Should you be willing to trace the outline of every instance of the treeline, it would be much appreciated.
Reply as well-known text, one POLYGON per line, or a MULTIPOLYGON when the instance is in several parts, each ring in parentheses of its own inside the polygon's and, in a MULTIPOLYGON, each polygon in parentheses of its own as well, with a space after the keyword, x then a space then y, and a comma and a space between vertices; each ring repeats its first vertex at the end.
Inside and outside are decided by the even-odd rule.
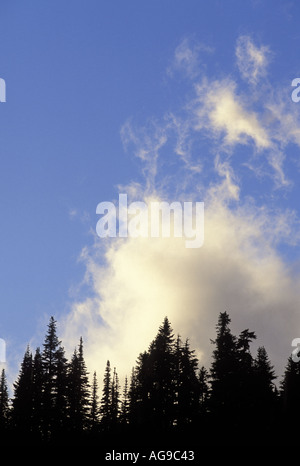
POLYGON ((189 340, 182 341, 180 336, 175 337, 168 318, 165 318, 148 350, 140 354, 129 378, 121 389, 117 371, 107 363, 100 392, 95 371, 90 381, 84 358, 82 338, 70 361, 66 359, 64 349, 57 336, 56 321, 51 316, 42 350, 38 347, 33 355, 29 347, 27 347, 14 388, 13 398, 9 397, 5 372, 3 368, 0 381, 0 438, 10 444, 55 444, 64 445, 71 444, 110 445, 115 448, 128 445, 153 447, 157 445, 180 446, 234 444, 266 444, 290 442, 290 434, 295 431, 300 411, 300 363, 295 363, 289 358, 283 379, 278 390, 274 382, 277 378, 264 346, 259 347, 255 356, 251 355, 250 344, 256 337, 255 333, 246 329, 236 336, 231 333, 229 314, 220 313, 216 327, 216 337, 213 341, 212 363, 209 368, 199 367, 195 352, 190 347, 189 340))

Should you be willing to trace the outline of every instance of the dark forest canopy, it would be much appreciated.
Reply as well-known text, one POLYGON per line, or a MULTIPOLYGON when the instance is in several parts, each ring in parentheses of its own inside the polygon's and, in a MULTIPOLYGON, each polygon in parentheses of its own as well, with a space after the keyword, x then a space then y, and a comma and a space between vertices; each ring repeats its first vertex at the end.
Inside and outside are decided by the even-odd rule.
POLYGON ((139 355, 129 378, 125 378, 124 387, 120 386, 117 370, 107 361, 100 388, 96 371, 90 380, 85 362, 82 337, 69 362, 66 357, 62 344, 57 335, 55 318, 51 317, 42 349, 38 347, 33 355, 27 346, 14 389, 13 398, 9 398, 5 372, 3 368, 0 380, 0 437, 16 444, 71 444, 78 441, 84 444, 98 444, 103 442, 107 445, 126 446, 127 442, 152 447, 164 436, 168 435, 172 445, 227 444, 262 444, 276 442, 288 442, 288 433, 295 427, 300 409, 300 364, 289 358, 279 391, 274 383, 276 376, 264 345, 258 348, 256 355, 251 354, 250 344, 256 337, 255 333, 246 329, 237 336, 231 333, 229 313, 223 311, 218 318, 210 368, 201 367, 188 340, 183 341, 179 335, 175 336, 168 318, 164 319, 148 349, 139 355))

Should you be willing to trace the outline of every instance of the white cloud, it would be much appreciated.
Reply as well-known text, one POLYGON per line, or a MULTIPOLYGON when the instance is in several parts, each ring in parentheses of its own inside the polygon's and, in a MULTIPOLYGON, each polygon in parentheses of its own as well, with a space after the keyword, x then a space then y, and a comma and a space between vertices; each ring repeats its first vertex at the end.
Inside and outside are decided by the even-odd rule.
POLYGON ((278 238, 282 238, 288 228, 288 220, 245 206, 232 211, 221 201, 216 190, 212 189, 208 195, 209 199, 205 214, 205 239, 203 248, 190 250, 185 248, 183 239, 160 239, 130 238, 110 243, 106 251, 106 265, 97 260, 99 242, 83 254, 91 289, 91 296, 74 304, 63 325, 62 339, 70 350, 77 344, 80 335, 84 336, 86 360, 91 371, 95 369, 102 375, 107 358, 117 368, 121 376, 129 374, 138 354, 148 347, 165 315, 170 319, 175 331, 181 333, 183 338, 190 337, 192 346, 196 348, 202 363, 208 364, 211 353, 210 338, 214 338, 214 329, 219 312, 227 310, 232 318, 234 329, 240 331, 248 327, 258 332, 258 342, 264 344, 281 371, 288 355, 290 341, 295 336, 295 317, 298 311, 299 291, 275 248, 278 238), (273 228, 278 222, 281 226, 279 230, 273 228))
POLYGON ((248 145, 252 140, 259 151, 271 147, 271 142, 267 131, 261 124, 258 114, 246 108, 242 98, 236 94, 236 84, 230 80, 208 82, 206 81, 201 85, 197 86, 198 103, 200 104, 197 109, 198 121, 198 128, 207 127, 217 136, 223 136, 224 146, 231 147, 237 144, 241 144, 248 145))
POLYGON ((220 158, 218 155, 215 159, 215 168, 219 176, 223 177, 223 182, 214 185, 210 188, 209 193, 210 197, 215 197, 225 203, 228 201, 233 200, 238 201, 240 189, 235 179, 236 178, 232 168, 227 161, 221 162, 220 158))
POLYGON ((296 144, 299 148, 300 144, 300 128, 299 107, 290 101, 290 96, 286 93, 281 92, 281 90, 277 89, 276 96, 272 98, 266 98, 265 107, 268 113, 269 125, 273 131, 274 138, 283 148, 290 143, 296 144))
POLYGON ((159 152, 166 143, 167 139, 165 128, 153 121, 149 122, 148 127, 140 128, 142 127, 136 128, 129 119, 122 127, 120 133, 125 150, 134 147, 134 154, 142 163, 142 171, 145 177, 145 180, 147 184, 147 189, 150 190, 154 188, 157 172, 157 161, 159 156, 159 152))
POLYGON ((190 38, 184 38, 179 44, 176 48, 173 59, 170 66, 167 69, 167 73, 169 76, 173 76, 175 71, 177 72, 179 71, 183 72, 185 76, 189 77, 191 79, 195 79, 200 73, 202 68, 206 67, 201 58, 201 54, 213 53, 213 48, 206 45, 198 42, 190 38))
POLYGON ((287 177, 284 167, 286 159, 285 149, 290 144, 300 145, 300 129, 299 109, 291 104, 289 96, 281 89, 265 88, 258 106, 255 98, 252 102, 249 96, 238 93, 236 83, 230 79, 209 81, 205 78, 196 87, 197 98, 194 103, 194 112, 196 116, 193 127, 200 132, 206 131, 206 135, 214 142, 215 151, 233 154, 238 159, 240 146, 251 148, 252 153, 244 164, 260 177, 265 176, 272 178, 275 188, 288 188, 292 187, 292 181, 287 177))
POLYGON ((192 144, 193 138, 191 133, 192 131, 191 122, 187 119, 181 118, 174 114, 170 113, 167 119, 167 123, 168 129, 174 132, 175 137, 175 141, 174 150, 175 154, 179 156, 184 163, 185 167, 191 172, 196 173, 201 173, 202 169, 202 164, 200 160, 193 160, 192 153, 192 144))
POLYGON ((245 79, 252 84, 256 85, 260 79, 266 77, 267 71, 267 66, 269 63, 270 56, 270 52, 269 48, 265 46, 257 47, 253 42, 250 37, 245 35, 239 37, 237 41, 236 51, 237 63, 239 69, 244 79, 245 79))

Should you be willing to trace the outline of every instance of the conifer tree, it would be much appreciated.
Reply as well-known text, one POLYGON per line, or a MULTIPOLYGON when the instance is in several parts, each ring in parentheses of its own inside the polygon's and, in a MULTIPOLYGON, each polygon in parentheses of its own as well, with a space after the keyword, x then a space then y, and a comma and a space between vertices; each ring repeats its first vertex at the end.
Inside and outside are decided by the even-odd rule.
POLYGON ((196 418, 198 410, 199 398, 199 382, 197 376, 198 361, 194 354, 194 350, 190 350, 189 340, 187 339, 184 345, 181 345, 180 340, 178 349, 177 349, 179 361, 179 372, 177 375, 177 379, 176 383, 177 387, 177 398, 178 402, 177 407, 177 425, 182 428, 191 424, 196 418))
POLYGON ((5 371, 4 367, 1 372, 0 383, 0 431, 2 435, 7 431, 9 420, 10 415, 9 402, 8 388, 7 383, 5 371))
POLYGON ((64 351, 58 338, 56 332, 56 320, 51 316, 48 326, 48 330, 44 342, 44 349, 42 355, 42 360, 44 377, 43 390, 43 417, 42 421, 43 427, 43 435, 45 440, 50 439, 55 435, 59 435, 58 432, 65 421, 66 390, 67 368, 66 359, 64 355, 64 351))
POLYGON ((41 435, 42 429, 42 423, 41 423, 43 412, 43 404, 42 406, 43 398, 43 385, 44 379, 42 358, 39 346, 36 350, 35 355, 33 360, 32 377, 32 428, 35 438, 39 439, 41 435))
POLYGON ((23 435, 31 433, 32 427, 32 418, 33 396, 33 367, 32 354, 28 345, 25 353, 21 366, 17 381, 14 383, 13 416, 13 424, 16 431, 17 435, 23 435))
POLYGON ((257 350, 257 355, 254 361, 254 369, 256 381, 256 386, 260 393, 261 397, 265 399, 266 403, 269 396, 273 397, 275 390, 274 381, 277 377, 275 373, 274 367, 271 363, 268 355, 266 350, 264 346, 260 346, 257 350))
POLYGON ((53 433, 57 438, 61 438, 61 433, 66 431, 68 423, 68 381, 69 383, 68 374, 68 362, 65 356, 65 352, 63 347, 59 346, 56 353, 57 361, 57 374, 55 383, 56 387, 56 392, 54 409, 53 424, 53 433))
POLYGON ((134 366, 132 369, 130 380, 130 384, 128 393, 129 405, 129 411, 128 415, 129 423, 132 426, 136 426, 138 423, 139 418, 138 413, 139 410, 138 407, 139 398, 138 395, 137 370, 134 366))
POLYGON ((126 375, 125 379, 123 393, 122 402, 121 400, 120 420, 121 424, 126 425, 129 423, 129 411, 130 403, 129 398, 128 379, 126 375))
POLYGON ((230 324, 231 320, 227 312, 222 312, 219 316, 216 328, 217 332, 216 340, 211 342, 216 346, 213 352, 213 358, 210 371, 211 385, 210 408, 214 415, 218 417, 220 423, 230 420, 236 423, 236 418, 238 411, 236 403, 236 399, 238 395, 238 383, 239 357, 237 347, 237 338, 231 333, 230 324))
POLYGON ((283 401, 283 405, 284 411, 289 418, 294 413, 297 419, 300 414, 300 400, 299 396, 300 390, 300 363, 293 361, 292 357, 289 357, 282 382, 281 383, 281 396, 283 401))
MULTIPOLYGON (((134 417, 134 422, 139 425, 143 424, 143 427, 148 426, 150 429, 153 422, 155 406, 155 398, 156 384, 154 376, 154 367, 155 361, 154 354, 150 348, 149 352, 145 351, 139 355, 136 366, 132 374, 132 378, 130 390, 130 399, 131 397, 130 405, 133 409, 131 417, 134 417)), ((152 348, 153 344, 149 346, 152 348)))
POLYGON ((240 435, 246 435, 246 429, 242 432, 239 427, 245 418, 249 421, 246 424, 249 434, 253 411, 255 395, 254 376, 254 362, 250 350, 250 344, 252 340, 256 338, 255 332, 251 332, 247 329, 242 332, 238 338, 232 334, 229 325, 231 321, 227 312, 220 313, 217 325, 217 339, 213 342, 215 346, 213 353, 213 361, 211 367, 211 392, 209 400, 209 409, 214 417, 214 421, 220 430, 220 436, 222 430, 229 433, 231 429, 235 434, 237 441, 240 435))
POLYGON ((118 375, 116 371, 116 368, 114 368, 112 381, 111 394, 111 419, 112 425, 114 425, 115 426, 118 420, 119 416, 119 406, 120 402, 119 393, 120 388, 119 385, 119 380, 118 375))
POLYGON ((260 394, 260 400, 264 406, 267 402, 268 398, 273 399, 275 393, 274 386, 274 381, 276 378, 274 366, 272 366, 265 348, 264 346, 260 346, 257 351, 257 355, 254 361, 254 370, 256 381, 256 388, 260 394))
POLYGON ((93 376, 92 388, 91 392, 91 396, 90 417, 90 427, 92 432, 96 432, 98 428, 99 418, 99 413, 98 398, 99 400, 98 391, 98 384, 96 371, 94 371, 93 376))
POLYGON ((282 422, 283 430, 285 433, 286 439, 290 441, 291 437, 291 432, 297 432, 298 426, 298 420, 300 416, 300 399, 299 395, 300 391, 300 362, 295 362, 291 355, 288 359, 283 378, 280 385, 280 391, 282 407, 282 422))
POLYGON ((101 419, 101 425, 104 430, 108 430, 111 425, 111 388, 112 390, 111 383, 111 372, 110 361, 108 360, 106 365, 104 378, 103 381, 103 389, 100 407, 101 419))
POLYGON ((236 405, 240 417, 245 416, 249 416, 253 407, 254 373, 254 361, 250 349, 250 344, 256 337, 255 333, 247 330, 242 331, 238 338, 237 343, 238 372, 236 379, 236 387, 237 391, 236 396, 236 405))
POLYGON ((208 412, 208 403, 210 391, 209 384, 209 374, 207 370, 204 366, 202 366, 199 371, 199 411, 200 415, 202 415, 208 412))
POLYGON ((257 433, 264 437, 266 441, 271 440, 279 423, 279 401, 276 388, 273 381, 276 379, 274 368, 271 364, 268 355, 264 346, 260 346, 257 351, 257 355, 254 361, 254 370, 253 389, 254 393, 252 405, 252 416, 248 416, 249 420, 253 419, 252 423, 256 429, 257 433))
POLYGON ((69 411, 70 423, 73 431, 79 433, 83 431, 87 428, 88 424, 89 408, 90 410, 89 397, 90 397, 89 388, 88 375, 83 354, 83 342, 81 337, 80 339, 79 348, 74 350, 74 353, 70 365, 68 381, 69 395, 69 411))
POLYGON ((169 321, 166 316, 163 323, 159 328, 158 333, 151 346, 149 352, 151 370, 153 377, 151 394, 153 418, 154 424, 164 430, 170 428, 173 424, 175 415, 174 408, 174 404, 176 397, 176 386, 175 379, 176 367, 174 343, 174 335, 169 321))
POLYGON ((247 329, 243 331, 242 331, 238 339, 237 344, 238 357, 239 361, 239 365, 240 369, 244 372, 249 372, 251 373, 253 365, 253 359, 250 350, 250 344, 255 338, 256 340, 256 336, 255 332, 251 332, 247 329))
POLYGON ((137 425, 142 424, 144 429, 158 429, 167 431, 175 425, 181 426, 190 425, 195 419, 198 411, 199 397, 199 383, 197 375, 197 369, 198 361, 190 347, 188 340, 182 345, 179 335, 175 343, 172 329, 167 316, 161 325, 155 338, 151 343, 148 350, 139 355, 136 366, 132 374, 129 392, 129 422, 137 425))

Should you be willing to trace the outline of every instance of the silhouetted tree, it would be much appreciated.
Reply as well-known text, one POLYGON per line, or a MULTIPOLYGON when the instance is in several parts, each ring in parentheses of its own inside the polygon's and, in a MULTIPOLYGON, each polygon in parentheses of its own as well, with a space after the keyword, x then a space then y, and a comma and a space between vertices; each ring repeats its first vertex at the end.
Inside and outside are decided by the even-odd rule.
POLYGON ((129 421, 131 425, 140 425, 148 431, 168 431, 176 425, 179 429, 190 425, 197 418, 199 403, 199 381, 197 375, 198 362, 193 350, 191 350, 188 340, 182 345, 179 335, 175 343, 172 329, 167 316, 161 325, 155 338, 151 343, 148 350, 140 354, 137 360, 137 364, 132 374, 129 392, 129 421))
POLYGON ((293 361, 292 357, 289 357, 287 365, 285 370, 284 377, 281 383, 281 394, 286 421, 292 425, 293 424, 292 419, 298 420, 300 415, 300 395, 299 397, 300 389, 300 363, 293 361))
POLYGON ((259 346, 256 357, 254 361, 254 378, 253 382, 254 388, 254 394, 252 404, 252 416, 248 416, 249 422, 253 419, 252 423, 257 433, 267 441, 274 440, 273 435, 277 436, 277 432, 280 421, 279 400, 276 387, 275 388, 274 381, 276 378, 274 368, 271 364, 267 353, 265 347, 259 346))
POLYGON ((103 389, 100 407, 101 419, 101 425, 104 430, 108 430, 111 426, 111 388, 112 390, 111 383, 111 372, 110 361, 108 360, 106 365, 104 377, 103 382, 103 389))
POLYGON ((89 388, 88 375, 83 354, 83 342, 81 337, 80 340, 78 351, 75 349, 70 365, 68 381, 69 395, 69 415, 71 424, 71 428, 73 432, 79 433, 85 430, 88 425, 88 415, 90 407, 89 401, 90 395, 89 388))
POLYGON ((30 434, 32 429, 33 387, 33 367, 32 354, 28 345, 23 359, 17 381, 14 384, 14 388, 13 409, 12 413, 13 417, 13 425, 17 435, 26 437, 30 434))
POLYGON ((237 343, 238 372, 236 378, 237 387, 236 388, 236 406, 239 417, 248 417, 253 409, 253 396, 255 388, 254 385, 254 363, 250 348, 250 344, 256 337, 255 333, 247 329, 242 331, 238 338, 237 343))
POLYGON ((120 391, 119 380, 118 375, 116 371, 116 368, 114 368, 112 381, 111 394, 111 421, 113 426, 115 426, 118 420, 119 416, 120 395, 119 392, 120 391))
POLYGON ((131 401, 130 405, 133 409, 133 414, 131 417, 135 424, 139 425, 143 425, 143 428, 151 429, 151 427, 154 421, 154 412, 155 408, 154 403, 154 391, 156 388, 154 380, 154 358, 146 351, 139 355, 135 369, 132 375, 132 380, 130 393, 131 401), (134 406, 132 402, 134 399, 134 406))
POLYGON ((151 397, 153 414, 153 421, 158 428, 167 429, 173 425, 175 414, 174 409, 174 405, 176 397, 175 386, 175 377, 176 367, 174 347, 174 335, 169 321, 166 316, 163 323, 159 328, 158 333, 151 346, 149 352, 149 362, 153 378, 150 397, 151 397))
POLYGON ((36 439, 40 439, 42 429, 43 405, 43 385, 44 379, 42 358, 39 346, 36 350, 35 355, 33 360, 32 377, 32 429, 36 439))
POLYGON ((43 412, 42 427, 44 439, 49 441, 53 436, 54 432, 59 431, 61 426, 65 424, 66 392, 67 368, 66 359, 64 355, 64 351, 58 338, 56 332, 56 321, 52 316, 48 325, 48 329, 44 343, 44 349, 42 354, 43 372, 44 376, 43 389, 43 412))
POLYGON ((256 334, 247 329, 242 331, 239 337, 237 342, 237 346, 239 365, 240 369, 246 374, 252 374, 253 364, 253 358, 251 354, 250 347, 250 343, 256 338, 256 334))
POLYGON ((62 432, 66 431, 68 423, 68 395, 69 391, 68 364, 67 358, 65 356, 65 352, 63 348, 59 346, 56 353, 57 361, 57 374, 55 383, 56 387, 56 392, 53 416, 53 420, 52 435, 61 438, 62 432))
POLYGON ((130 403, 129 398, 128 379, 126 375, 125 379, 123 393, 122 402, 121 400, 120 420, 121 424, 126 425, 128 425, 129 421, 129 411, 130 403))
POLYGON ((133 367, 132 370, 130 380, 130 384, 128 393, 129 403, 129 411, 128 415, 129 423, 132 426, 136 426, 138 423, 139 418, 138 416, 139 406, 138 408, 139 399, 138 392, 137 371, 135 367, 133 367))
POLYGON ((219 418, 220 422, 235 418, 236 414, 237 379, 238 369, 238 362, 239 358, 237 348, 237 338, 231 332, 229 325, 231 321, 227 312, 222 312, 219 316, 216 328, 217 332, 216 340, 211 342, 215 345, 210 372, 211 378, 211 385, 210 408, 215 415, 219 418))
POLYGON ((98 398, 99 400, 98 391, 98 384, 96 372, 94 370, 93 377, 92 388, 91 392, 91 396, 90 417, 90 427, 92 432, 96 432, 98 430, 99 418, 99 413, 98 398))
POLYGON ((2 435, 7 431, 10 417, 9 399, 7 382, 6 378, 5 369, 3 368, 1 373, 0 382, 0 432, 2 435))
POLYGON ((282 423, 283 431, 285 434, 285 439, 290 441, 294 431, 297 432, 298 426, 298 422, 300 415, 300 362, 295 362, 290 355, 287 363, 280 389, 282 408, 282 423))
POLYGON ((274 381, 276 378, 274 367, 272 366, 265 348, 266 347, 260 346, 257 351, 257 355, 254 361, 255 387, 256 390, 259 395, 255 401, 256 409, 261 413, 271 414, 270 412, 274 407, 274 403, 276 400, 276 393, 274 383, 274 381))
POLYGON ((208 411, 208 404, 210 392, 209 381, 209 374, 207 370, 204 366, 202 366, 199 371, 199 414, 202 415, 207 413, 208 411))
POLYGON ((188 338, 183 346, 180 339, 177 339, 176 350, 177 370, 175 383, 176 383, 176 395, 177 412, 176 416, 177 425, 181 428, 188 426, 195 420, 198 413, 199 401, 199 383, 197 375, 198 363, 194 350, 190 350, 188 338))

